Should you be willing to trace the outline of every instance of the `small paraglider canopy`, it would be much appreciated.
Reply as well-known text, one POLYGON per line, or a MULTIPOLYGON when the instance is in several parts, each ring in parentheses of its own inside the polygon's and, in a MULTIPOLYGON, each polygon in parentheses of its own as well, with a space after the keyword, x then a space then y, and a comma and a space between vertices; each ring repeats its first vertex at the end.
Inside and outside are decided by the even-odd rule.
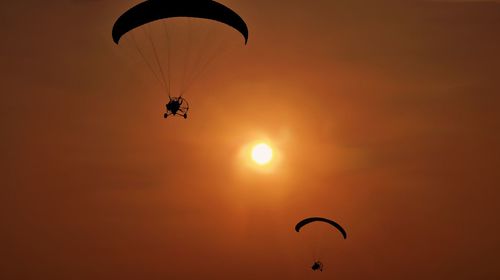
POLYGON ((339 224, 332 220, 320 217, 311 217, 302 220, 296 224, 295 229, 296 232, 300 232, 301 228, 311 223, 316 222, 320 222, 329 224, 338 230, 342 235, 345 240, 347 238, 347 234, 346 232, 339 224))

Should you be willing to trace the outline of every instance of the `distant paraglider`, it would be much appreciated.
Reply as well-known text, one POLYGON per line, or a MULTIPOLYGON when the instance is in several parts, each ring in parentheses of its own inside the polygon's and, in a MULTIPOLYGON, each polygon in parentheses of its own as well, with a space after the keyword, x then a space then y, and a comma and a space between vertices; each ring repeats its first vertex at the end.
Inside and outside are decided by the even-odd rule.
MULTIPOLYGON (((191 19, 198 19, 198 25, 211 25, 200 19, 221 23, 232 28, 243 35, 245 45, 248 40, 248 29, 246 23, 239 15, 229 8, 213 0, 146 0, 129 9, 118 18, 114 24, 112 31, 112 39, 117 45, 126 34, 131 33, 130 38, 136 49, 167 93, 169 101, 166 105, 165 119, 169 116, 180 116, 186 118, 189 107, 187 101, 183 96, 190 84, 202 71, 215 55, 214 54, 190 53, 196 51, 195 43, 201 44, 204 49, 211 49, 206 42, 200 42, 195 40, 191 33, 195 32, 191 25, 191 19), (141 41, 151 45, 147 50, 138 45, 142 42, 136 38, 142 33, 135 34, 140 28, 145 38, 141 41), (187 18, 185 30, 177 30, 179 21, 175 22, 173 19, 187 18), (163 24, 163 28, 155 34, 151 26, 154 21, 163 24), (187 38, 185 42, 176 37, 184 34, 187 38), (160 49, 160 42, 166 42, 167 47, 160 49), (175 60, 179 58, 180 62, 175 66, 175 60), (159 35, 160 38, 153 38, 153 35, 159 35), (163 62, 162 55, 166 57, 163 62)), ((212 41, 216 37, 209 33, 197 37, 212 41)))
MULTIPOLYGON (((320 217, 311 217, 302 220, 296 224, 295 229, 296 232, 300 232, 301 229, 305 226, 316 222, 325 223, 330 225, 334 228, 340 232, 344 239, 348 238, 347 237, 347 234, 343 227, 342 228, 339 224, 332 220, 320 217)), ((322 262, 316 259, 311 267, 312 271, 318 271, 322 272, 324 267, 322 262)))

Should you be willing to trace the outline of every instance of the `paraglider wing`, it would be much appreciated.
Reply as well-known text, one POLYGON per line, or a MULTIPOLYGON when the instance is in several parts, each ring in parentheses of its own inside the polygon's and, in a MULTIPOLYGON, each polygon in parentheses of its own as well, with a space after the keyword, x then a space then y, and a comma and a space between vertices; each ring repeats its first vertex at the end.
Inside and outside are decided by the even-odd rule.
POLYGON ((208 19, 223 23, 235 29, 243 35, 246 45, 248 38, 248 29, 246 24, 242 18, 236 13, 227 7, 217 2, 210 0, 146 0, 130 9, 118 18, 113 27, 112 33, 113 41, 118 44, 122 36, 128 32, 142 25, 161 19, 176 17, 190 17, 208 19))
POLYGON ((317 217, 311 217, 303 220, 296 224, 295 229, 296 232, 299 232, 302 227, 310 223, 315 222, 322 222, 330 224, 338 230, 339 230, 345 240, 347 238, 347 234, 345 230, 337 223, 331 220, 325 218, 317 217))

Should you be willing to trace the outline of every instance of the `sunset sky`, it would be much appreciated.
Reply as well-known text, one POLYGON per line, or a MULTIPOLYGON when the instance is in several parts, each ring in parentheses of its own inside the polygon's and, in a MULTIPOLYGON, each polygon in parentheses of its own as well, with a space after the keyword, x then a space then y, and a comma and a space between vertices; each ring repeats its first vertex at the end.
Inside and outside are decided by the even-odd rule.
POLYGON ((250 33, 247 46, 233 29, 225 28, 232 48, 218 58, 185 94, 191 105, 188 118, 163 119, 167 98, 145 64, 129 49, 112 41, 111 29, 117 17, 140 0, 25 0, 0 2, 0 171, 0 279, 101 280, 224 279, 408 279, 500 279, 500 3, 491 1, 220 0, 246 20, 250 33), (324 272, 313 272, 308 237, 294 231, 294 224, 308 216, 326 216, 343 225, 349 235, 345 241, 334 230, 320 236, 324 272), (273 148, 273 162, 260 166, 251 161, 251 146, 265 141, 273 148))

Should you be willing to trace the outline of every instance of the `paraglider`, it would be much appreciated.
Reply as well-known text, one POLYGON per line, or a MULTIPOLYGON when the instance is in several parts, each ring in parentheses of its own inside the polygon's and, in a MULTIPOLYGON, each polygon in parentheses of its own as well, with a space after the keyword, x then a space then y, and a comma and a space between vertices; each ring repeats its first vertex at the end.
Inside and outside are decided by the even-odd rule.
MULTIPOLYGON (((163 118, 170 116, 180 116, 186 118, 189 107, 187 100, 183 96, 188 87, 210 61, 210 58, 203 61, 206 57, 199 53, 191 54, 196 49, 192 46, 195 41, 192 37, 191 19, 198 19, 198 25, 210 25, 201 19, 223 24, 238 32, 243 37, 245 45, 248 41, 248 28, 244 20, 235 12, 222 4, 212 0, 147 0, 134 6, 117 18, 112 30, 112 39, 115 44, 119 44, 124 36, 131 32, 130 37, 140 55, 166 92, 169 98, 163 118), (172 23, 176 18, 178 23, 181 18, 187 19, 186 37, 190 38, 184 42, 180 40, 176 42, 174 37, 183 31, 175 30, 178 26, 172 23), (150 44, 150 49, 146 50, 138 45, 138 41, 134 34, 138 28, 142 30, 146 38, 142 41, 150 44), (153 35, 159 35, 160 39, 153 38, 150 26, 157 22, 163 24, 163 31, 153 35), (166 42, 167 47, 163 49, 159 46, 161 42, 166 42), (181 60, 178 65, 173 64, 175 58, 181 60), (177 50, 184 53, 170 54, 177 50), (165 21, 173 25, 168 26, 165 21), (166 57, 163 62, 162 55, 166 57), (148 54, 151 61, 147 59, 148 54)), ((217 36, 210 36, 206 33, 203 38, 213 39, 217 36)))
MULTIPOLYGON (((298 222, 295 226, 295 231, 298 232, 305 226, 310 224, 313 223, 319 222, 320 223, 325 223, 332 226, 335 229, 340 232, 343 238, 345 239, 347 238, 347 234, 344 228, 341 226, 336 222, 332 220, 320 217, 311 217, 302 220, 298 222)), ((314 271, 318 271, 322 272, 324 267, 323 263, 319 260, 315 260, 311 268, 314 271)))

